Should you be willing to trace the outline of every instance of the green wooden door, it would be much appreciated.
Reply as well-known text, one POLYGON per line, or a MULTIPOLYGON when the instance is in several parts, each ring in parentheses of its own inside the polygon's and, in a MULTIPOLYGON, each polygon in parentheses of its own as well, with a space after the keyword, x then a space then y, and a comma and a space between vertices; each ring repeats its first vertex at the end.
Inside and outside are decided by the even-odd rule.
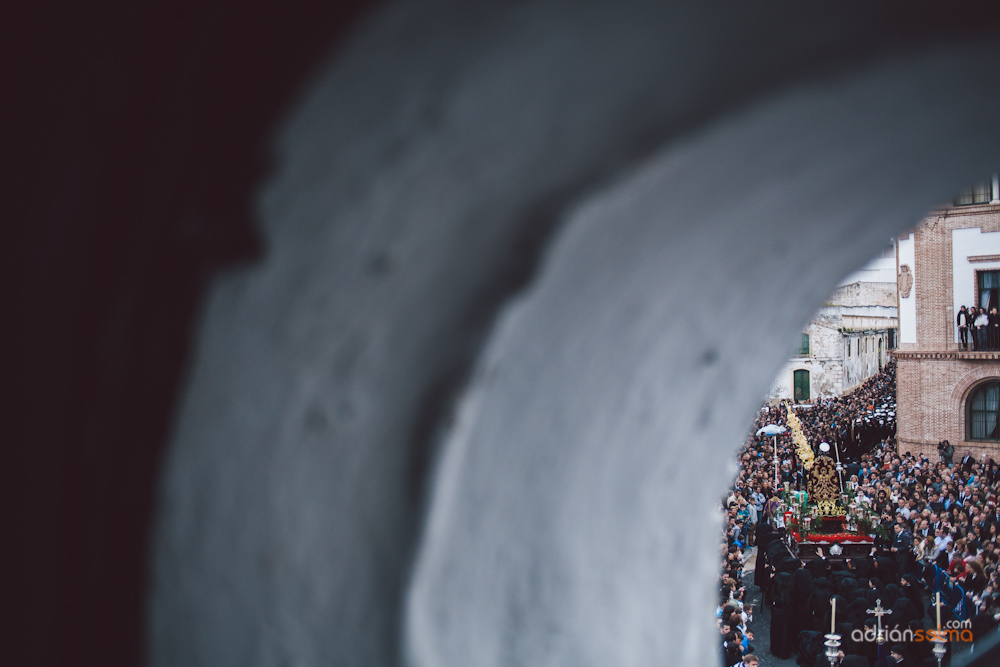
POLYGON ((793 372, 794 401, 810 401, 810 375, 808 370, 797 370, 793 372))

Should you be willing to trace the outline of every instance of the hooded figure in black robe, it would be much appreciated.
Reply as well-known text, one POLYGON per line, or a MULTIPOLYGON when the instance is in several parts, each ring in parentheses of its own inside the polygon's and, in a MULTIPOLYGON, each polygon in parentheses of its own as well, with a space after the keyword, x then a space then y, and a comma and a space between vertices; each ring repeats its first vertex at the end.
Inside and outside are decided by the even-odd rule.
POLYGON ((890 613, 888 617, 888 627, 903 630, 907 629, 912 621, 916 621, 918 613, 912 602, 907 597, 903 596, 897 599, 890 609, 890 613))
POLYGON ((811 630, 811 615, 809 605, 810 599, 815 589, 812 576, 807 570, 801 568, 792 573, 792 583, 790 611, 791 615, 789 631, 792 637, 796 637, 804 630, 811 630))
POLYGON ((993 613, 984 612, 977 615, 971 619, 971 629, 974 637, 984 637, 997 627, 998 623, 993 613))
POLYGON ((789 631, 789 625, 790 611, 789 607, 792 575, 785 572, 780 572, 774 577, 773 603, 771 610, 770 645, 770 652, 775 656, 782 659, 788 659, 792 653, 792 641, 789 631))
POLYGON ((859 581, 852 576, 848 576, 841 579, 837 587, 839 593, 850 600, 854 600, 854 592, 859 588, 859 581))
POLYGON ((867 610, 871 608, 868 603, 864 598, 858 598, 849 603, 846 612, 846 616, 855 627, 862 627, 868 616, 867 610))
POLYGON ((809 601, 809 616, 810 628, 814 630, 819 631, 823 629, 822 620, 830 604, 830 599, 833 593, 833 588, 829 580, 824 577, 813 580, 814 590, 809 601))
POLYGON ((796 645, 797 661, 798 665, 810 665, 815 664, 816 660, 821 657, 825 660, 825 639, 822 633, 814 631, 801 631, 797 637, 796 645))
POLYGON ((882 593, 882 606, 887 609, 891 609, 898 599, 901 597, 902 593, 899 587, 894 584, 888 584, 882 593))
POLYGON ((864 558, 854 559, 850 559, 850 565, 852 570, 858 578, 866 578, 871 575, 873 567, 873 561, 869 556, 864 558))
POLYGON ((770 526, 764 522, 760 522, 756 531, 757 553, 754 574, 754 583, 763 591, 769 579, 767 575, 767 548, 771 540, 772 534, 770 526))
POLYGON ((902 588, 903 593, 911 602, 915 611, 917 620, 923 620, 924 616, 924 603, 921 591, 921 586, 917 577, 911 574, 908 574, 903 577, 905 584, 902 588))
POLYGON ((879 577, 884 581, 896 581, 899 577, 899 567, 895 559, 888 556, 877 556, 875 560, 875 567, 879 577))
POLYGON ((819 558, 814 558, 807 563, 806 567, 814 578, 827 577, 829 573, 829 568, 826 560, 819 558))

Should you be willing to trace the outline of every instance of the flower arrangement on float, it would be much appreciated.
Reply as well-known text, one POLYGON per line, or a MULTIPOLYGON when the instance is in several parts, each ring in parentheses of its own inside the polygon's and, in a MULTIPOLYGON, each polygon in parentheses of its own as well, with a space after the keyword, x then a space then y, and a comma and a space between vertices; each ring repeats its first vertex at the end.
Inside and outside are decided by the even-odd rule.
POLYGON ((870 542, 867 535, 860 535, 856 533, 801 533, 793 530, 791 534, 795 541, 800 543, 805 542, 812 544, 866 544, 870 542))
POLYGON ((803 431, 801 423, 789 404, 786 401, 785 406, 787 417, 786 422, 792 434, 792 439, 796 454, 805 470, 811 470, 814 459, 813 449, 809 446, 803 431))

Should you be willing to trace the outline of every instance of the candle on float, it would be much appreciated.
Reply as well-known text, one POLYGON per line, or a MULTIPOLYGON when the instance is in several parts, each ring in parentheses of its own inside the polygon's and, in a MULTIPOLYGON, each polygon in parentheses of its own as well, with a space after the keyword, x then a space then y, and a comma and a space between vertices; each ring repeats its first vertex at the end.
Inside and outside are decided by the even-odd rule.
POLYGON ((831 634, 836 634, 835 627, 836 603, 836 598, 831 598, 831 605, 832 609, 831 618, 831 634))
POLYGON ((936 605, 935 603, 937 615, 937 630, 940 631, 941 627, 940 604, 941 606, 940 597, 940 592, 937 592, 936 597, 936 605))

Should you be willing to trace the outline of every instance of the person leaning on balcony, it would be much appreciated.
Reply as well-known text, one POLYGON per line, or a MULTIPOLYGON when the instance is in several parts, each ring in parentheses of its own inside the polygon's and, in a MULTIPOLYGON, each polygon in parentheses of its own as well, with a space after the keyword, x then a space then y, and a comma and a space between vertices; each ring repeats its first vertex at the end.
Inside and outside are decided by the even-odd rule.
POLYGON ((993 307, 988 316, 989 328, 988 337, 988 349, 993 350, 1000 348, 1000 315, 997 308, 993 307))
POLYGON ((974 321, 976 332, 976 340, 977 350, 981 351, 986 349, 987 341, 987 333, 989 322, 989 317, 985 309, 985 307, 977 311, 974 321))
POLYGON ((978 341, 976 335, 975 320, 977 316, 977 308, 973 306, 968 309, 969 333, 969 338, 970 336, 973 351, 979 349, 978 341))
POLYGON ((969 306, 969 342, 972 343, 972 350, 979 350, 979 342, 976 338, 976 315, 978 314, 975 306, 969 306))
POLYGON ((961 348, 964 350, 968 350, 968 343, 969 315, 966 306, 962 305, 956 318, 956 323, 958 328, 960 339, 961 348))

